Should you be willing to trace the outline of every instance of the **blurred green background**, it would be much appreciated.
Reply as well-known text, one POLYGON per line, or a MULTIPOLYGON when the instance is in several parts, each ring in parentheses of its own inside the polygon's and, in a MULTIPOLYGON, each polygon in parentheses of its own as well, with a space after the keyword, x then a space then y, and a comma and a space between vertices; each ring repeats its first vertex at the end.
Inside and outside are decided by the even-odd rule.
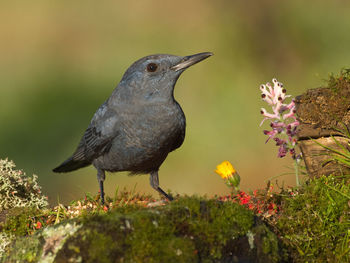
MULTIPOLYGON (((54 174, 50 170, 67 158, 75 149, 94 112, 111 93, 128 67, 134 61, 146 55, 160 53, 187 55, 207 51, 214 52, 214 56, 186 71, 178 81, 175 94, 187 117, 187 134, 184 145, 170 155, 160 169, 160 182, 162 187, 177 193, 214 195, 228 193, 228 189, 214 172, 216 165, 225 160, 231 161, 241 175, 243 189, 253 189, 264 186, 265 179, 290 171, 287 166, 292 167, 292 162, 288 155, 285 159, 277 159, 277 147, 271 142, 265 145, 265 137, 259 124, 261 120, 260 107, 266 107, 260 98, 259 85, 275 77, 284 84, 289 94, 297 95, 308 89, 322 85, 329 72, 338 72, 341 68, 350 66, 350 2, 345 0, 321 1, 274 1, 270 0, 248 1, 183 1, 171 1, 152 0, 140 1, 0 1, 0 157, 13 159, 19 168, 24 169, 28 174, 37 173, 44 192, 54 204, 58 196, 63 203, 83 196, 84 192, 97 193, 98 187, 94 168, 87 168, 67 174, 54 174)), ((132 189, 137 182, 137 191, 155 194, 149 185, 148 176, 129 177, 122 174, 108 174, 106 184, 106 193, 112 195, 117 186, 132 189)), ((278 179, 288 185, 294 184, 294 175, 286 175, 278 179)))

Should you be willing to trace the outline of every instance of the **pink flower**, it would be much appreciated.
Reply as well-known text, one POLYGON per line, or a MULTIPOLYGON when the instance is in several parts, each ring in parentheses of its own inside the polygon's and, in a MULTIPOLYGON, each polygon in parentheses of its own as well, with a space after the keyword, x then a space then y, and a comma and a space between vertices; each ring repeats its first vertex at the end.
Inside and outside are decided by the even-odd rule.
POLYGON ((299 123, 295 115, 296 112, 295 107, 295 103, 293 99, 289 104, 285 104, 285 100, 291 96, 286 94, 286 89, 283 88, 283 84, 279 82, 275 78, 271 81, 273 82, 273 86, 269 83, 264 84, 259 87, 262 93, 262 99, 270 105, 273 113, 269 113, 266 109, 262 108, 261 113, 264 117, 260 125, 261 126, 265 120, 271 120, 270 126, 273 130, 263 130, 264 134, 269 136, 265 143, 267 143, 270 139, 274 139, 276 142, 276 146, 279 146, 278 157, 283 158, 289 151, 292 155, 293 159, 296 159, 295 152, 296 139, 294 138, 297 133, 297 127, 299 123), (280 136, 285 136, 285 139, 281 139, 280 136))

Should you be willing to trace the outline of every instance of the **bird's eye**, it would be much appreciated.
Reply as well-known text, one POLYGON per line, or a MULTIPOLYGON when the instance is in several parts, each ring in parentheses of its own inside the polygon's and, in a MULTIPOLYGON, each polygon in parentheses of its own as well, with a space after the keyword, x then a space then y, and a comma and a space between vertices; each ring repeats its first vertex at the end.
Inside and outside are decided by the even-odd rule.
POLYGON ((147 71, 150 72, 155 72, 156 71, 158 67, 157 64, 153 63, 149 63, 147 66, 147 71))

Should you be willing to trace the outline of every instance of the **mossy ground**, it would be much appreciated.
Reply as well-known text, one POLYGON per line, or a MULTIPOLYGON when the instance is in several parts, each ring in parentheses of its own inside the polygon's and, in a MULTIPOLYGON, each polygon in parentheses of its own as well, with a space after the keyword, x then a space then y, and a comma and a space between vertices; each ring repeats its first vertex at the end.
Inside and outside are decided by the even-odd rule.
POLYGON ((257 223, 253 213, 240 205, 235 203, 195 197, 182 197, 169 204, 152 208, 147 208, 136 205, 122 206, 105 213, 103 209, 98 213, 89 214, 45 228, 28 237, 18 239, 8 252, 3 262, 12 262, 18 258, 17 251, 23 251, 21 258, 22 262, 35 262, 52 253, 55 242, 61 246, 53 258, 55 262, 81 261, 86 262, 239 262, 243 260, 258 262, 279 262, 281 259, 279 246, 277 238, 263 223, 257 223), (80 226, 71 235, 63 234, 58 236, 56 229, 67 225, 70 230, 72 225, 80 226), (27 238, 36 239, 29 247, 23 246, 27 238))
POLYGON ((34 262, 49 258, 54 262, 66 262, 70 259, 76 262, 234 262, 259 258, 260 262, 350 262, 350 195, 349 176, 340 177, 330 176, 309 180, 299 188, 283 190, 279 193, 262 192, 253 198, 252 202, 262 201, 276 204, 278 209, 255 215, 248 210, 250 203, 242 205, 238 200, 230 199, 223 200, 194 197, 177 197, 177 201, 154 207, 147 207, 139 194, 135 196, 123 192, 111 202, 115 205, 108 208, 98 205, 98 201, 89 199, 76 202, 70 208, 81 209, 71 220, 67 211, 57 212, 57 207, 51 210, 25 209, 20 212, 16 209, 9 211, 6 223, 2 225, 2 232, 18 236, 9 248, 2 262, 34 262), (37 222, 42 222, 42 228, 37 228, 37 222))
POLYGON ((299 189, 297 194, 282 199, 281 208, 281 212, 277 219, 274 223, 275 231, 280 237, 291 254, 294 262, 350 262, 350 187, 349 182, 350 176, 340 177, 331 176, 327 177, 323 176, 321 178, 309 180, 303 187, 299 189))

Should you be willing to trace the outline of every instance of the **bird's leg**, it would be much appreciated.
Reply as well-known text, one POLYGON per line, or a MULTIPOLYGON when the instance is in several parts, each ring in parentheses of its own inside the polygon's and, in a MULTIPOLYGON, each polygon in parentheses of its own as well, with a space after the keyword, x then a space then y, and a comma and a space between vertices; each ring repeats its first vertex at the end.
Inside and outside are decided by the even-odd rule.
POLYGON ((101 203, 103 206, 104 202, 104 187, 103 182, 105 181, 100 180, 99 183, 100 191, 101 203))
POLYGON ((100 193, 101 203, 103 206, 104 202, 104 185, 103 185, 105 178, 105 171, 101 169, 98 169, 97 175, 97 179, 99 183, 100 193))
POLYGON ((154 171, 156 172, 151 172, 150 177, 150 184, 152 187, 153 188, 170 201, 174 200, 173 199, 173 197, 164 192, 159 186, 159 184, 158 171, 154 171))

